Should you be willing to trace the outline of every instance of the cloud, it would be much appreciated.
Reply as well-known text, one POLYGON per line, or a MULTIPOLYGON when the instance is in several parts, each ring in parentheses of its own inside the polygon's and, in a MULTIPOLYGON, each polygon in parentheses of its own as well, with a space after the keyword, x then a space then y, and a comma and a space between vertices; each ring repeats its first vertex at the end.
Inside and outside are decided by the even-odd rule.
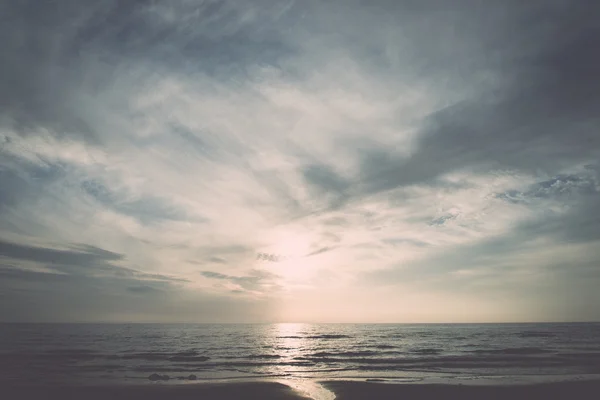
POLYGON ((316 191, 318 195, 326 196, 331 198, 331 207, 336 209, 344 205, 346 195, 345 193, 349 188, 351 183, 337 174, 330 166, 324 165, 309 165, 303 169, 303 175, 305 179, 316 191))
MULTIPOLYGON (((170 277, 165 275, 146 273, 122 266, 115 265, 114 262, 123 261, 125 256, 90 245, 71 245, 69 249, 58 249, 13 243, 0 240, 0 256, 14 262, 31 262, 48 268, 50 272, 62 274, 88 276, 101 275, 146 280, 155 280, 169 282, 185 282, 183 279, 170 277)), ((18 271, 15 276, 21 276, 18 271)))
MULTIPOLYGON (((106 188, 106 186, 96 181, 84 181, 82 184, 83 191, 105 206, 113 209, 117 212, 137 218, 143 223, 164 219, 179 220, 192 220, 194 217, 187 216, 185 212, 172 205, 165 200, 158 197, 147 196, 142 199, 128 199, 126 193, 119 194, 112 192, 106 188)), ((202 219, 197 220, 202 221, 202 219)))
POLYGON ((130 291, 134 293, 144 294, 148 293, 152 293, 160 289, 155 288, 155 287, 144 285, 141 285, 137 286, 131 286, 127 288, 130 291))
POLYGON ((266 291, 273 293, 281 288, 277 283, 278 276, 269 272, 260 270, 252 270, 249 275, 243 276, 232 276, 212 271, 201 271, 200 274, 206 278, 227 281, 233 284, 239 289, 231 289, 238 293, 244 292, 257 293, 266 291))
POLYGON ((316 250, 306 255, 306 257, 308 257, 317 255, 331 251, 335 249, 335 245, 334 247, 323 247, 316 250))
POLYGON ((457 217, 458 216, 454 215, 450 214, 451 215, 446 215, 433 219, 430 223, 430 225, 442 225, 446 223, 448 221, 453 219, 457 217))
POLYGON ((202 271, 201 274, 206 277, 214 279, 230 279, 233 278, 227 275, 215 272, 209 271, 202 271))
POLYGON ((0 241, 0 255, 10 258, 39 262, 47 262, 51 263, 73 265, 103 263, 123 259, 122 255, 101 249, 93 246, 87 245, 80 247, 80 251, 74 250, 63 250, 24 245, 2 241, 0 241))
MULTIPOLYGON (((595 82, 593 71, 600 61, 593 50, 592 38, 597 34, 598 27, 588 13, 595 6, 589 3, 579 8, 569 8, 566 3, 556 2, 545 7, 511 4, 512 9, 505 10, 506 15, 515 15, 514 20, 490 20, 496 6, 484 7, 477 10, 462 10, 449 17, 461 19, 476 13, 482 25, 476 27, 481 42, 466 41, 466 50, 472 58, 465 60, 455 57, 440 63, 439 71, 452 76, 448 63, 475 62, 481 57, 473 54, 483 42, 495 43, 494 51, 505 60, 494 64, 484 63, 481 70, 491 77, 493 81, 470 86, 473 91, 468 97, 431 113, 420 122, 414 150, 408 157, 387 144, 382 145, 373 140, 357 152, 360 159, 360 170, 358 184, 367 195, 404 186, 430 182, 446 173, 467 168, 476 168, 483 172, 498 169, 512 168, 531 173, 539 171, 556 174, 573 163, 591 160, 597 157, 600 144, 592 126, 596 118, 593 111, 598 105, 598 97, 593 95, 595 82), (523 43, 515 38, 537 35, 534 43, 523 43), (562 29, 577 20, 578 30, 562 29), (520 23, 536 15, 535 24, 520 23), (555 21, 553 28, 548 29, 544 21, 555 21)), ((423 58, 433 64, 436 54, 426 54, 434 58, 423 58)), ((465 27, 474 28, 471 21, 465 27)))
MULTIPOLYGON (((4 50, 0 56, 0 188, 0 248, 4 291, 12 302, 23 301, 22 315, 1 307, 0 318, 44 319, 43 309, 50 319, 109 319, 111 306, 121 309, 120 320, 232 320, 336 319, 405 321, 419 316, 395 305, 414 302, 423 317, 450 320, 460 317, 459 306, 480 299, 477 316, 536 318, 539 312, 551 319, 552 292, 585 293, 586 300, 597 301, 589 283, 598 280, 589 267, 597 260, 599 175, 600 140, 597 132, 600 85, 595 73, 600 67, 594 40, 600 35, 595 2, 488 2, 474 7, 468 2, 313 2, 281 1, 235 2, 108 1, 91 6, 68 0, 48 4, 31 1, 6 2, 0 6, 5 22, 0 27, 4 50), (497 298, 486 297, 484 287, 494 287, 489 296, 510 293, 515 302, 500 305, 497 298), (262 263, 255 254, 281 255, 281 263, 262 263), (548 273, 544 288, 532 281, 548 273), (561 265, 553 248, 566 251, 561 265), (447 282, 463 285, 462 295, 447 282), (192 311, 203 301, 202 313, 192 311)), ((573 297, 560 311, 563 315, 583 304, 573 297)), ((598 318, 588 310, 577 318, 598 318)))
POLYGON ((523 192, 516 190, 510 190, 506 192, 497 194, 498 198, 515 203, 525 203, 540 199, 558 200, 562 199, 567 200, 581 194, 584 195, 595 195, 600 191, 598 183, 594 176, 589 174, 579 175, 560 175, 533 185, 527 190, 523 192))

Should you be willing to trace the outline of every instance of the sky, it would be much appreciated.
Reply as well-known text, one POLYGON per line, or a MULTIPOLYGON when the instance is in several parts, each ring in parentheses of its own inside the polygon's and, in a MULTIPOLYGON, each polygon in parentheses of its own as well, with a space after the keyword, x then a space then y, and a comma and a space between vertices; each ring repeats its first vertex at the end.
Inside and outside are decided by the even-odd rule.
POLYGON ((598 50, 600 3, 594 1, 360 0, 145 1, 1 0, 0 13, 0 321, 35 322, 471 322, 600 320, 600 54, 598 50))

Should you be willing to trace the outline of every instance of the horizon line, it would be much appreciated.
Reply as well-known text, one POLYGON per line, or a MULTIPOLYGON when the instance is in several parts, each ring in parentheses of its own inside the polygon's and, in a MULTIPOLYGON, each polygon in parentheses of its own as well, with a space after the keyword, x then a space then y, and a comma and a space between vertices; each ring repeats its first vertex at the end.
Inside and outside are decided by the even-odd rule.
POLYGON ((573 321, 525 321, 483 322, 164 322, 142 321, 123 322, 121 321, 0 321, 0 324, 43 325, 129 325, 145 325, 149 324, 158 325, 280 325, 287 324, 291 325, 295 324, 302 325, 498 325, 502 324, 506 325, 527 324, 589 324, 600 323, 600 320, 577 320, 573 321))

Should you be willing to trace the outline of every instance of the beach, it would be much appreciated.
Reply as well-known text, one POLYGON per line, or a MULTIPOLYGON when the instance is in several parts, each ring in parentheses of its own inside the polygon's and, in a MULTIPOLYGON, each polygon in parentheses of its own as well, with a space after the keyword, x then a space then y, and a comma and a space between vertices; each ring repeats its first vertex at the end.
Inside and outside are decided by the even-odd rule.
POLYGON ((333 393, 326 396, 309 396, 298 392, 283 383, 269 382, 217 383, 207 383, 176 385, 150 384, 142 385, 84 386, 13 387, 4 389, 2 399, 66 400, 74 399, 99 400, 138 400, 157 400, 161 399, 178 400, 194 399, 227 400, 242 399, 255 400, 299 400, 303 399, 328 400, 324 397, 337 400, 398 399, 412 399, 477 400, 481 399, 516 400, 542 399, 546 400, 597 399, 600 394, 600 380, 589 381, 561 382, 540 384, 520 385, 464 385, 432 384, 392 384, 377 382, 345 381, 334 381, 320 382, 323 386, 333 393))
POLYGON ((180 325, 176 324, 44 324, 4 324, 0 330, 0 382, 2 399, 180 399, 287 399, 310 398, 317 400, 347 399, 434 398, 441 396, 445 399, 514 398, 574 399, 599 397, 600 349, 597 339, 600 332, 600 324, 384 324, 223 325, 219 324, 180 325))
POLYGON ((600 381, 563 382, 525 385, 445 385, 429 384, 425 385, 417 384, 392 384, 365 382, 328 382, 323 385, 336 394, 335 400, 352 400, 375 399, 379 400, 396 399, 408 399, 412 400, 423 399, 465 400, 493 399, 502 400, 525 400, 542 399, 546 400, 581 399, 597 399, 600 395, 600 381))
POLYGON ((229 400, 239 399, 258 400, 296 400, 309 399, 296 392, 290 387, 283 384, 271 382, 247 382, 243 383, 234 383, 218 384, 209 383, 178 385, 148 384, 143 385, 81 386, 13 387, 6 390, 2 398, 6 400, 136 400, 161 400, 165 399, 174 400, 200 399, 229 400))

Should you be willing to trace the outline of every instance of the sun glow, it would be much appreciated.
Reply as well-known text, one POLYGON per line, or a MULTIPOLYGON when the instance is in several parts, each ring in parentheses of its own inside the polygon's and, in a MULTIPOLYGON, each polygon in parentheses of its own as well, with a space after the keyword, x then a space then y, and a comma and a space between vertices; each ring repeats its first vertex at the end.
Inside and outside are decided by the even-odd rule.
POLYGON ((315 237, 311 232, 295 229, 287 228, 271 232, 268 238, 267 242, 272 244, 262 248, 259 253, 267 256, 256 260, 264 268, 281 277, 285 288, 290 289, 292 286, 306 284, 318 266, 316 258, 309 256, 314 250, 315 237))
POLYGON ((285 231, 283 232, 276 232, 273 236, 273 244, 270 248, 272 253, 280 255, 283 259, 288 260, 300 259, 310 253, 311 248, 312 236, 309 232, 303 232, 285 231))

